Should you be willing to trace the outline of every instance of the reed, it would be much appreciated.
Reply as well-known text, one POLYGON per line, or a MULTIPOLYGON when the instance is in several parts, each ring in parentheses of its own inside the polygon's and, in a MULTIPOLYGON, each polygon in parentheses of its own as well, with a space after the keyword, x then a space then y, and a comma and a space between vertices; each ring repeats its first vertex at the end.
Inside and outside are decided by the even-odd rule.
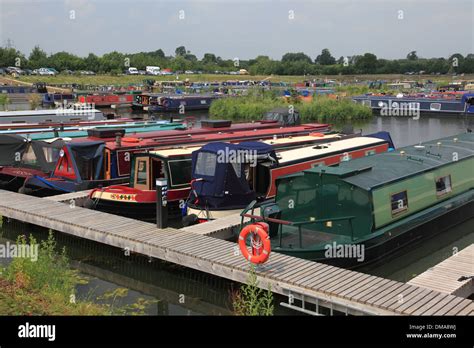
POLYGON ((241 121, 260 120, 265 113, 277 107, 288 107, 292 104, 299 112, 303 122, 314 121, 323 122, 356 121, 367 120, 372 117, 372 110, 367 106, 357 104, 348 98, 342 98, 336 99, 326 96, 319 96, 314 98, 309 102, 302 102, 291 97, 288 103, 284 98, 263 93, 258 95, 253 94, 236 98, 224 98, 212 102, 210 109, 210 114, 211 118, 220 119, 227 119, 241 121))

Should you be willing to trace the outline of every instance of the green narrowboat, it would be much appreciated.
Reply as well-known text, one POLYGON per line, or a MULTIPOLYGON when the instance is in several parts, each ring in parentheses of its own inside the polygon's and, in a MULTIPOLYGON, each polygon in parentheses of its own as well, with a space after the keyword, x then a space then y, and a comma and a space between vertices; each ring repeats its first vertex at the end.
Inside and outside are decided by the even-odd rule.
POLYGON ((261 207, 262 216, 253 215, 253 202, 240 214, 256 221, 265 220, 269 225, 272 250, 290 255, 345 267, 353 267, 380 259, 423 238, 433 235, 474 216, 474 133, 465 133, 398 149, 394 151, 351 160, 334 167, 320 166, 295 174, 280 178, 277 183, 276 201, 261 207))

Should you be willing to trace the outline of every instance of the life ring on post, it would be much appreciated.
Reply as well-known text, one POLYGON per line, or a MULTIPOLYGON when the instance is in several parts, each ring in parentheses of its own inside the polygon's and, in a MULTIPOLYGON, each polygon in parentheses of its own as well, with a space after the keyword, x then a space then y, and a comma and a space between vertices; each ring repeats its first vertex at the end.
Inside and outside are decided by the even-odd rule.
POLYGON ((250 224, 243 228, 239 235, 239 241, 238 241, 240 250, 245 259, 255 264, 260 264, 265 262, 268 260, 271 250, 271 245, 270 238, 268 232, 268 224, 260 222, 258 223, 250 224), (249 234, 251 235, 252 254, 247 250, 246 240, 249 234))

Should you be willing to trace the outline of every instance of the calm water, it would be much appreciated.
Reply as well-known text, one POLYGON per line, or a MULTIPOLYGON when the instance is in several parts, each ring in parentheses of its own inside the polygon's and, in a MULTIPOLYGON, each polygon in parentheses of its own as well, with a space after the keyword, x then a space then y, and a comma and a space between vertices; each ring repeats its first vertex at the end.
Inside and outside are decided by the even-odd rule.
MULTIPOLYGON (((124 256, 120 250, 56 233, 59 246, 65 246, 75 268, 88 278, 88 284, 78 286, 78 294, 83 298, 95 298, 107 292, 120 287, 129 289, 128 294, 119 304, 134 303, 138 298, 153 299, 159 301, 148 308, 147 313, 151 315, 223 315, 230 314, 231 302, 231 293, 238 285, 226 280, 157 260, 150 262, 147 258, 124 256)), ((463 223, 431 239, 405 249, 401 253, 386 260, 380 265, 373 265, 360 270, 367 273, 405 282, 450 256, 455 249, 460 250, 474 242, 474 219, 463 223)), ((362 129, 364 134, 384 130, 390 132, 397 147, 414 144, 419 142, 457 134, 465 131, 467 127, 474 128, 466 120, 452 118, 421 118, 417 120, 402 118, 375 117, 371 122, 353 127, 357 129, 362 129)), ((7 240, 14 241, 18 235, 32 232, 39 238, 46 238, 47 231, 33 226, 11 221, 5 221, 0 234, 0 244, 7 240)), ((276 314, 296 314, 277 306, 276 314)), ((205 113, 192 113, 197 119, 208 117, 205 113)), ((124 116, 129 116, 129 112, 120 112, 124 116)), ((275 301, 279 302, 281 298, 277 297, 275 301)))

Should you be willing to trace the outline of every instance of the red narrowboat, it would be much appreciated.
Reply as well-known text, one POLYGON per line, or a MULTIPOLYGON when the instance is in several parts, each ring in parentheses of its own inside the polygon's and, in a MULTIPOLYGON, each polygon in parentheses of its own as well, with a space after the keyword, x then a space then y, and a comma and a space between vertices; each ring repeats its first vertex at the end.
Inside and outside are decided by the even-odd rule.
MULTIPOLYGON (((162 177, 168 179, 168 191, 167 195, 169 215, 174 217, 182 215, 180 208, 184 207, 184 203, 189 196, 191 176, 192 153, 201 148, 202 144, 198 146, 164 149, 132 155, 130 185, 126 187, 121 185, 95 189, 90 193, 87 207, 107 212, 148 221, 155 220, 156 202, 155 179, 162 177)), ((295 135, 264 140, 262 133, 267 131, 260 131, 258 137, 249 136, 240 138, 229 135, 220 139, 235 142, 254 140, 260 140, 269 146, 276 149, 284 149, 295 148, 309 144, 322 144, 332 141, 357 137, 361 134, 327 134, 313 133, 306 135, 295 135)), ((207 143, 219 142, 218 137, 208 138, 207 143)))

